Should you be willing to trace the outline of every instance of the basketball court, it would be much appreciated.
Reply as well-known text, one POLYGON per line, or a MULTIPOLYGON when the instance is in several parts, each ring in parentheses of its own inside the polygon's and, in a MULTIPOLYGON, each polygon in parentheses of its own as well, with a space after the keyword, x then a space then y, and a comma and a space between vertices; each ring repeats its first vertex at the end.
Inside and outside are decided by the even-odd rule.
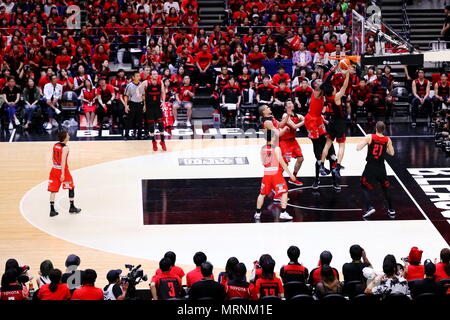
POLYGON ((76 186, 77 205, 84 210, 78 215, 69 215, 67 193, 59 193, 55 203, 60 215, 53 218, 48 217, 48 201, 47 182, 51 159, 52 142, 27 142, 3 143, 1 148, 2 198, 1 250, 3 258, 13 257, 37 270, 42 259, 51 259, 56 265, 63 265, 65 256, 74 252, 81 257, 82 265, 97 265, 100 281, 111 267, 121 267, 125 263, 141 264, 149 273, 156 269, 157 262, 166 250, 177 252, 177 263, 191 269, 193 253, 202 249, 220 270, 229 256, 236 256, 249 265, 263 253, 271 253, 277 261, 285 261, 287 247, 294 244, 302 249, 301 262, 314 267, 322 250, 329 249, 335 254, 332 265, 339 267, 350 259, 344 250, 333 252, 333 248, 347 248, 356 242, 366 249, 369 259, 379 269, 388 246, 398 258, 404 256, 413 245, 424 250, 424 258, 437 258, 440 250, 450 244, 449 217, 445 193, 450 192, 450 169, 431 170, 450 167, 450 160, 434 147, 433 139, 420 127, 414 129, 397 125, 387 126, 397 152, 393 158, 389 157, 387 168, 392 187, 393 200, 397 213, 395 219, 388 216, 381 196, 377 202, 377 212, 367 220, 362 219, 363 201, 359 181, 365 162, 366 151, 356 152, 356 145, 368 128, 357 127, 347 142, 341 192, 333 191, 330 177, 321 178, 321 188, 316 191, 311 188, 314 166, 312 146, 308 138, 297 138, 306 158, 298 176, 304 183, 303 187, 290 186, 288 212, 295 218, 291 223, 278 220, 280 206, 269 199, 265 202, 260 223, 253 219, 255 202, 263 172, 258 153, 265 140, 261 138, 240 138, 224 136, 220 139, 201 136, 196 139, 172 139, 167 142, 168 152, 152 152, 149 141, 72 141, 69 163, 76 186), (440 194, 437 200, 430 192, 440 194))

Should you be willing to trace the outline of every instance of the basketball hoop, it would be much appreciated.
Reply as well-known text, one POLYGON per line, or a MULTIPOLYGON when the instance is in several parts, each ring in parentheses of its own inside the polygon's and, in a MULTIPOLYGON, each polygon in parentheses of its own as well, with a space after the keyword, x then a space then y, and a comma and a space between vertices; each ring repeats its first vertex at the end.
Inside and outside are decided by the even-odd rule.
POLYGON ((340 55, 335 55, 327 57, 329 58, 327 59, 331 60, 342 60, 347 59, 353 62, 354 63, 359 63, 361 61, 361 57, 360 56, 356 56, 340 55))

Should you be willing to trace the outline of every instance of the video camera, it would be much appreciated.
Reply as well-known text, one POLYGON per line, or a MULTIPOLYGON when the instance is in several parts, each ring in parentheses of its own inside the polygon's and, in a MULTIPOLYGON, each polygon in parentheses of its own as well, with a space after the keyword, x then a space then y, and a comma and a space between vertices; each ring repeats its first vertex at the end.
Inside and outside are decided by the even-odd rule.
POLYGON ((131 299, 135 299, 136 287, 136 285, 143 281, 147 281, 148 277, 141 268, 141 264, 135 267, 134 265, 126 264, 125 266, 129 271, 129 272, 126 277, 122 277, 121 280, 122 283, 128 283, 128 288, 126 298, 131 299))

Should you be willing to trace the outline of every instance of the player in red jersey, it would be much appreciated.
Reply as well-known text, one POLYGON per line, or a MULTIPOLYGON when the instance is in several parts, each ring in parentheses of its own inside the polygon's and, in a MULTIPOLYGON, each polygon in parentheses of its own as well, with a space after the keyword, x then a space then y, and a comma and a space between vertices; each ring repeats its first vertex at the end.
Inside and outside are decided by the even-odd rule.
POLYGON ((294 182, 296 179, 290 171, 282 156, 280 147, 278 145, 279 133, 274 130, 267 130, 265 133, 266 143, 261 150, 261 158, 264 169, 264 175, 262 179, 260 194, 257 199, 256 210, 254 217, 258 221, 261 216, 261 210, 265 196, 269 194, 274 190, 276 196, 281 195, 281 210, 280 219, 292 220, 293 218, 286 211, 288 196, 288 188, 285 180, 283 176, 283 170, 287 173, 294 182))
MULTIPOLYGON (((325 88, 329 87, 333 73, 334 72, 330 72, 322 83, 321 80, 316 80, 314 84, 314 91, 311 96, 308 114, 305 116, 304 123, 306 129, 309 137, 313 145, 313 149, 316 160, 320 160, 321 158, 322 152, 326 143, 326 137, 325 120, 322 114, 324 107, 324 94, 325 88)), ((315 179, 312 186, 314 190, 318 190, 320 182, 319 177, 320 166, 318 161, 315 161, 315 179)), ((336 157, 333 144, 328 151, 327 159, 330 161, 330 168, 333 168, 336 164, 337 157, 336 157)), ((335 175, 332 171, 334 189, 340 190, 340 186, 336 179, 335 175)))
POLYGON ((388 213, 391 218, 395 217, 395 211, 393 207, 389 187, 390 187, 390 183, 387 177, 385 165, 385 157, 386 153, 392 156, 396 153, 395 152, 391 139, 383 134, 385 129, 385 124, 381 120, 376 123, 376 134, 367 135, 357 146, 357 151, 362 150, 366 145, 368 146, 366 159, 367 163, 361 178, 361 186, 363 191, 367 209, 363 216, 365 219, 376 212, 371 200, 371 191, 375 189, 376 184, 380 184, 383 191, 383 193, 388 205, 388 213))
POLYGON ((53 165, 49 177, 48 191, 50 192, 50 217, 53 217, 59 214, 54 207, 54 203, 56 194, 59 190, 62 184, 63 189, 69 189, 69 196, 70 204, 69 213, 76 214, 82 211, 74 205, 74 185, 72 177, 69 170, 68 163, 69 148, 67 144, 70 139, 70 137, 67 131, 60 131, 58 134, 58 140, 60 141, 53 146, 53 165))
POLYGON ((337 165, 332 170, 337 178, 340 179, 340 170, 345 168, 341 164, 344 156, 346 136, 346 121, 344 113, 342 99, 346 92, 349 83, 350 75, 352 68, 347 69, 349 70, 344 71, 345 75, 344 83, 339 91, 334 87, 330 86, 325 92, 326 97, 329 98, 331 109, 331 115, 328 127, 328 131, 327 140, 321 156, 321 160, 318 162, 320 166, 320 175, 327 175, 331 172, 323 166, 324 162, 328 155, 328 151, 336 138, 339 146, 337 161, 337 165))
MULTIPOLYGON (((283 116, 283 119, 288 118, 289 119, 285 125, 289 128, 279 139, 280 139, 279 143, 282 154, 284 161, 288 164, 292 158, 296 159, 293 174, 296 178, 304 159, 301 148, 296 138, 296 130, 304 125, 304 117, 295 113, 294 111, 295 105, 290 99, 285 104, 285 108, 286 112, 283 116)), ((290 181, 288 182, 297 186, 301 186, 304 184, 296 179, 295 181, 288 180, 290 181)))
MULTIPOLYGON (((261 115, 262 129, 268 130, 272 130, 276 131, 281 141, 281 137, 282 137, 293 128, 296 130, 300 125, 294 123, 287 115, 283 117, 282 121, 278 122, 272 114, 271 108, 266 105, 262 105, 259 109, 260 115, 261 115)), ((300 186, 303 184, 296 179, 288 182, 292 184, 300 186)), ((274 201, 281 201, 280 195, 274 197, 274 201)), ((285 150, 288 152, 292 152, 286 148, 285 150)), ((282 153, 283 159, 285 154, 282 153)), ((295 136, 295 130, 294 132, 294 138, 295 136)), ((280 145, 281 148, 281 142, 280 145)))
POLYGON ((161 81, 157 71, 152 69, 151 74, 151 78, 142 82, 138 88, 138 92, 142 92, 142 90, 145 90, 145 101, 144 112, 146 115, 146 123, 152 140, 153 150, 157 152, 158 148, 156 138, 154 134, 155 130, 155 123, 157 123, 160 134, 160 144, 163 150, 168 151, 165 144, 164 127, 164 119, 162 109, 163 104, 165 101, 165 90, 163 82, 161 81))

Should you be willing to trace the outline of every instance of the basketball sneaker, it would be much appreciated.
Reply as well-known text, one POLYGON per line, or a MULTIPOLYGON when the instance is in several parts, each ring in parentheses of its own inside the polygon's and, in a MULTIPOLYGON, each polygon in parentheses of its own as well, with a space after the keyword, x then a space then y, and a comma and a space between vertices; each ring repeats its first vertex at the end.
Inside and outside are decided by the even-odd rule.
POLYGON ((156 143, 156 141, 152 141, 153 149, 153 151, 158 151, 157 141, 156 143))
POLYGON ((325 168, 322 162, 320 165, 319 172, 321 176, 325 176, 330 174, 331 171, 325 168))
POLYGON ((396 213, 395 210, 388 209, 388 214, 390 218, 395 218, 396 213))
POLYGON ((340 171, 341 169, 345 169, 344 167, 339 164, 338 163, 336 167, 332 169, 332 171, 338 179, 341 177, 340 171))
POLYGON ((167 151, 167 147, 166 146, 165 141, 161 141, 160 144, 163 150, 163 151, 167 151))
POLYGON ((297 179, 295 180, 289 179, 288 183, 289 181, 289 183, 294 185, 297 186, 303 186, 303 183, 297 179))
POLYGON ((261 213, 256 212, 254 215, 254 219, 259 220, 261 216, 261 213))
POLYGON ((339 182, 335 181, 334 180, 333 185, 334 190, 339 191, 341 190, 341 184, 340 186, 339 182))
POLYGON ((374 207, 369 207, 369 209, 363 214, 363 218, 367 218, 371 216, 376 211, 374 207))
POLYGON ((312 185, 312 189, 316 190, 320 188, 319 187, 320 181, 318 180, 314 180, 313 184, 312 185))
POLYGON ((74 206, 71 206, 69 210, 69 213, 73 214, 77 214, 81 212, 81 209, 74 206))
POLYGON ((291 220, 293 219, 293 217, 289 215, 285 210, 283 213, 282 211, 279 217, 280 219, 291 220))
POLYGON ((58 211, 52 210, 50 212, 50 217, 53 217, 58 215, 60 213, 56 212, 58 211))

